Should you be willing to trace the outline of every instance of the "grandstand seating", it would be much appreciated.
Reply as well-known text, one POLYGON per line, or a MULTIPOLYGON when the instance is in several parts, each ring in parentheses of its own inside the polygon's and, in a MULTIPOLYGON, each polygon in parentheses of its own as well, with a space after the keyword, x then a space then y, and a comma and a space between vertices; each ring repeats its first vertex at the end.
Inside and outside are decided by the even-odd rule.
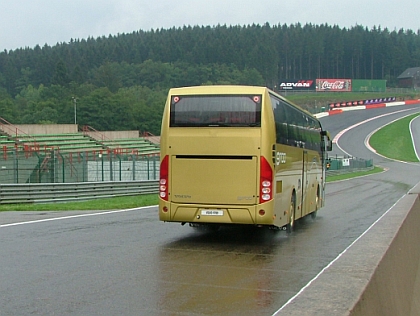
POLYGON ((128 138, 110 137, 105 136, 105 133, 115 134, 119 132, 99 132, 88 126, 83 126, 83 132, 77 132, 77 126, 66 124, 62 125, 58 124, 46 127, 41 125, 42 129, 35 125, 14 125, 0 117, 0 143, 1 149, 5 152, 9 151, 15 148, 26 152, 45 152, 54 149, 62 153, 102 151, 105 154, 112 152, 118 154, 127 154, 146 155, 159 153, 160 146, 158 142, 159 137, 149 134, 140 137, 137 131, 137 136, 128 138), (40 134, 29 133, 29 130, 40 130, 40 134), (47 131, 55 130, 56 132, 48 133, 47 131))
POLYGON ((83 135, 82 133, 66 133, 62 134, 42 134, 22 135, 18 135, 16 139, 21 147, 22 146, 24 149, 29 148, 35 149, 43 151, 44 150, 56 149, 62 152, 76 152, 85 151, 102 150, 104 149, 103 145, 88 137, 83 135))
MULTIPOLYGON (((51 124, 46 126, 34 124, 13 125, 0 117, 0 145, 1 151, 0 158, 2 165, 1 183, 34 183, 70 181, 76 182, 89 180, 92 175, 92 166, 98 166, 89 162, 99 159, 113 162, 118 161, 120 165, 108 164, 102 165, 101 179, 113 179, 114 175, 113 170, 119 170, 120 178, 130 171, 130 167, 122 173, 121 164, 130 161, 130 166, 136 162, 136 166, 141 169, 133 168, 132 178, 138 178, 143 171, 137 164, 138 160, 142 163, 152 161, 151 168, 155 168, 156 160, 160 150, 159 137, 149 134, 140 136, 139 131, 116 131, 98 132, 91 128, 78 131, 78 126, 71 124, 51 124)), ((156 169, 147 169, 147 180, 156 173, 156 169)))
POLYGON ((0 135, 0 149, 4 152, 10 151, 11 150, 15 148, 15 141, 10 139, 7 135, 0 135))
POLYGON ((62 153, 71 152, 100 151, 109 152, 111 151, 117 154, 136 154, 140 155, 155 154, 159 152, 159 145, 151 142, 142 137, 120 139, 100 141, 92 138, 81 133, 66 133, 62 134, 42 134, 20 135, 16 137, 0 136, 0 145, 2 149, 10 149, 15 148, 16 143, 18 148, 29 151, 47 151, 53 149, 55 149, 62 153))
POLYGON ((119 150, 125 152, 134 152, 137 154, 148 154, 157 153, 159 150, 159 146, 156 144, 150 142, 142 137, 137 137, 135 138, 128 138, 102 141, 102 144, 107 148, 114 150, 119 150))

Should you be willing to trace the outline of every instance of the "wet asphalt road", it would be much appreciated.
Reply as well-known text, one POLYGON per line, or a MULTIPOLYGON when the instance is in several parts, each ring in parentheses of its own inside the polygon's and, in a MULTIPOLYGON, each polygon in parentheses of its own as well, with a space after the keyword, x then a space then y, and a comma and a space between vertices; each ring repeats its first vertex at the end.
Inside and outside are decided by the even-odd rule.
POLYGON ((419 110, 419 105, 349 112, 321 119, 324 125, 334 135, 347 127, 370 118, 392 112, 398 113, 384 116, 354 128, 342 135, 334 153, 341 155, 340 147, 355 157, 373 158, 375 163, 388 168, 387 172, 327 185, 326 206, 318 212, 318 218, 298 221, 292 234, 254 229, 226 228, 216 233, 200 232, 179 224, 158 222, 157 207, 152 207, 115 212, 103 212, 87 216, 87 212, 12 212, 0 213, 0 315, 272 315, 361 234, 415 184, 420 181, 420 165, 399 163, 382 158, 367 150, 364 145, 365 137, 376 128, 408 112, 398 112, 414 108, 419 110))

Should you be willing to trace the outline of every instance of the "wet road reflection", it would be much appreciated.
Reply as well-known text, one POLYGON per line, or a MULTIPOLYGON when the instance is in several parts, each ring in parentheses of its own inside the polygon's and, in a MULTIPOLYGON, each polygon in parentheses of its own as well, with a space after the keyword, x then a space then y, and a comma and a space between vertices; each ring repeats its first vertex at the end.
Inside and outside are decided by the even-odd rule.
MULTIPOLYGON (((159 301, 162 311, 185 314, 228 315, 267 315, 277 310, 281 302, 285 302, 294 294, 302 279, 302 274, 308 274, 307 270, 297 264, 296 257, 301 251, 294 241, 295 237, 302 233, 310 220, 306 220, 292 235, 280 232, 263 229, 244 227, 227 227, 215 232, 195 232, 161 247, 158 258, 160 279, 159 292, 161 297, 159 301), (290 284, 296 285, 291 288, 290 284)), ((309 270, 308 278, 312 275, 309 270)))

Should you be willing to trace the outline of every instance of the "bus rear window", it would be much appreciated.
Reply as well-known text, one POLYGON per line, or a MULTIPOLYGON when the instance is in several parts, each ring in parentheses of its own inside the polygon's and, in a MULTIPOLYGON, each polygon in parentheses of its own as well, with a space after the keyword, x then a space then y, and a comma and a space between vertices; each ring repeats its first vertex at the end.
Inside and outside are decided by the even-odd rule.
POLYGON ((196 127, 200 126, 213 127, 254 127, 261 126, 261 95, 186 95, 184 96, 171 96, 170 127, 196 127))

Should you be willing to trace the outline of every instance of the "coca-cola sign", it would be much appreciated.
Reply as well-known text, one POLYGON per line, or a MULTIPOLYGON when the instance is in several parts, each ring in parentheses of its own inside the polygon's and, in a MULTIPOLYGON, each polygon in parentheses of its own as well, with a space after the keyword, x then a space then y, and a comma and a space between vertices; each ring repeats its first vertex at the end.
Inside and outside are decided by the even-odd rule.
POLYGON ((342 92, 347 91, 352 91, 351 87, 352 87, 351 83, 351 79, 317 79, 316 82, 316 90, 319 91, 338 91, 342 92))

